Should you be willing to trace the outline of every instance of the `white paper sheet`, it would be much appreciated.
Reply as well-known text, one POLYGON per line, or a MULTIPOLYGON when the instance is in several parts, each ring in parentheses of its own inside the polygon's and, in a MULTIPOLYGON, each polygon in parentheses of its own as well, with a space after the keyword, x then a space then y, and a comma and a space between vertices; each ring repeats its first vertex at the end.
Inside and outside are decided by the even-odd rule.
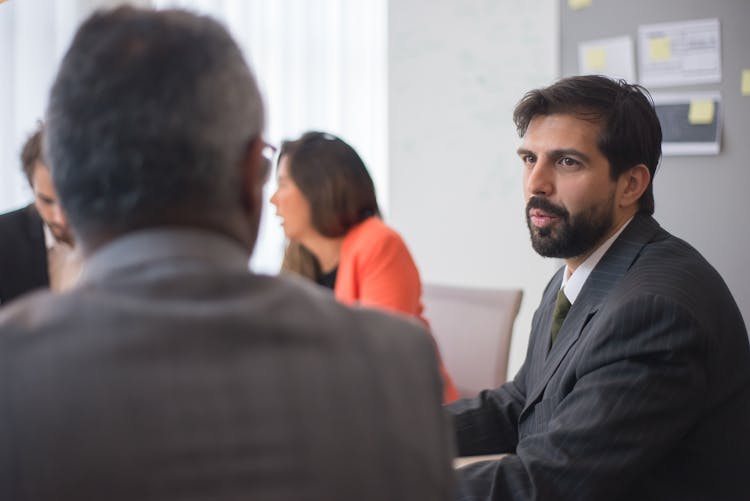
POLYGON ((619 79, 624 79, 631 83, 635 83, 635 72, 633 42, 632 38, 628 36, 617 37, 588 41, 580 43, 578 49, 578 60, 579 74, 599 74, 619 79))
POLYGON ((720 145, 723 109, 720 92, 686 92, 684 93, 665 93, 652 95, 657 113, 659 117, 663 132, 662 153, 666 156, 689 155, 715 155, 720 153, 720 145))
POLYGON ((705 83, 718 83, 722 79, 720 25, 718 18, 692 21, 667 23, 640 26, 638 30, 638 47, 640 83, 647 87, 672 86, 705 83))

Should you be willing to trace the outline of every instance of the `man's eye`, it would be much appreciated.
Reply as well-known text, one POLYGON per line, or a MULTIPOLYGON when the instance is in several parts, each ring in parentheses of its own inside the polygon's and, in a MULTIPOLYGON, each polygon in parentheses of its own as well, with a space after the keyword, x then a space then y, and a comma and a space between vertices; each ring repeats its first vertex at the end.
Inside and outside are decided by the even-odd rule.
POLYGON ((532 155, 523 155, 521 158, 524 163, 533 163, 535 160, 534 156, 532 155))
POLYGON ((573 167, 579 165, 578 161, 572 158, 568 157, 564 157, 560 159, 560 163, 564 166, 569 167, 573 167))

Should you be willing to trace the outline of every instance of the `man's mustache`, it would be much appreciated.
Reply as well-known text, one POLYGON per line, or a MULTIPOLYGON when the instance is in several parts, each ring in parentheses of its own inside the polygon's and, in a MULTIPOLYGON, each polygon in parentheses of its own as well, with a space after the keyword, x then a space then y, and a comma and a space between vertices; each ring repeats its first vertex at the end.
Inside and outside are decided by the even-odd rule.
POLYGON ((554 204, 544 197, 534 196, 528 200, 526 208, 527 217, 531 209, 539 209, 558 217, 563 218, 567 218, 569 214, 565 208, 554 204))

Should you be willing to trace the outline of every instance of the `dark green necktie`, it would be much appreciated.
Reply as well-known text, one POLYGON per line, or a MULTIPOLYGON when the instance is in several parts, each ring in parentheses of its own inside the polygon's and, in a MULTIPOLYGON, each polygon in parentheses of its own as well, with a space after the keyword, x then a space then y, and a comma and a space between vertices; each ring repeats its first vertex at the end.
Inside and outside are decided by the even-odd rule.
POLYGON ((550 336, 551 341, 550 346, 554 343, 557 335, 566 316, 571 306, 570 302, 564 293, 562 288, 558 293, 553 314, 550 336))

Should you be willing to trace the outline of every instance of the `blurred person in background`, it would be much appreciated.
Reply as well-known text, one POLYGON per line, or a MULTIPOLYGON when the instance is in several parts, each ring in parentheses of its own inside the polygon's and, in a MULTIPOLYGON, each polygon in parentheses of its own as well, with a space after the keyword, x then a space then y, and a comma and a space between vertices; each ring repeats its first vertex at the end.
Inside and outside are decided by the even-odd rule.
MULTIPOLYGON (((336 136, 324 132, 310 131, 295 140, 285 141, 281 146, 278 163, 278 188, 271 198, 289 241, 281 272, 294 272, 332 290, 339 301, 409 315, 429 325, 422 315, 423 307, 421 301, 422 287, 419 272, 403 239, 381 219, 373 182, 361 158, 351 146, 336 136)), ((448 373, 441 363, 445 403, 457 399, 458 393, 448 373)))
POLYGON ((74 249, 74 239, 66 217, 59 203, 49 170, 43 158, 42 149, 43 124, 40 122, 24 144, 20 157, 23 171, 34 194, 34 202, 28 206, 0 215, 0 304, 5 304, 26 292, 39 288, 48 287, 55 291, 66 290, 76 281, 80 270, 80 256, 74 249))

